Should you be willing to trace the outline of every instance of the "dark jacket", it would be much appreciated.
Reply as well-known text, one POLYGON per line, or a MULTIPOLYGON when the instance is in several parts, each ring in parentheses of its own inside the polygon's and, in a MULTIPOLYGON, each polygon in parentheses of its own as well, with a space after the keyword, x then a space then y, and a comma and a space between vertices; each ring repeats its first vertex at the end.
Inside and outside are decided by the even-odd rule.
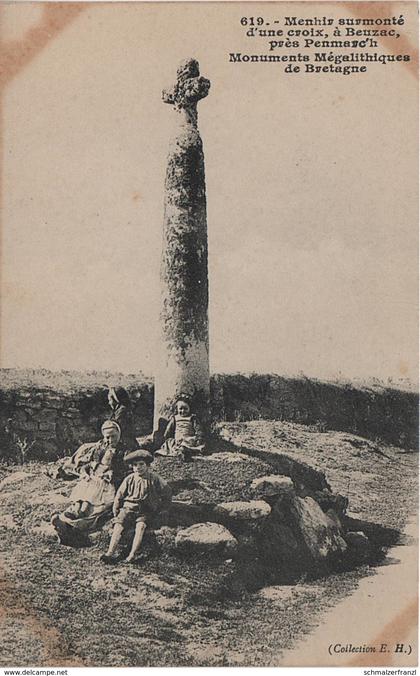
POLYGON ((119 444, 124 452, 134 450, 138 448, 138 443, 135 434, 133 414, 132 413, 131 408, 123 405, 118 405, 116 409, 111 413, 110 419, 118 423, 121 430, 121 438, 119 444))

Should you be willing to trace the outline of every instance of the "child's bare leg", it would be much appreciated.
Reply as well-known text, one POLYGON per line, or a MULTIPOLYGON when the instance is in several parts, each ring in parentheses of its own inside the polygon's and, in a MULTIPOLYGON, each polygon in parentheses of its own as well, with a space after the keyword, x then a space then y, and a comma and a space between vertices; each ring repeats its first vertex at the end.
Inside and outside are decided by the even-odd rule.
POLYGON ((126 559, 127 562, 132 562, 134 559, 140 548, 145 530, 146 530, 146 524, 142 521, 136 523, 135 532, 131 549, 129 555, 126 559))
POLYGON ((113 557, 115 553, 122 536, 124 528, 124 526, 116 522, 113 529, 110 542, 107 553, 106 552, 106 557, 113 557))

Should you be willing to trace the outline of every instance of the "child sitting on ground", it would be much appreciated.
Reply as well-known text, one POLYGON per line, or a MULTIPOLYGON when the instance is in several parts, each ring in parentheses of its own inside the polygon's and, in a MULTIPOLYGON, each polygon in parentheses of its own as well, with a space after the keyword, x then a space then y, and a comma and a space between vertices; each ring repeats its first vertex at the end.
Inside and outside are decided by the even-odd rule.
POLYGON ((153 461, 153 457, 147 450, 138 450, 127 454, 123 460, 132 467, 132 473, 125 478, 116 494, 113 507, 114 521, 114 526, 107 553, 101 556, 101 560, 105 563, 112 563, 116 561, 115 553, 122 537, 124 530, 134 525, 135 529, 131 550, 125 561, 129 563, 133 562, 140 548, 145 530, 150 518, 169 509, 172 497, 171 490, 168 484, 156 473, 149 469, 149 465, 153 461))
POLYGON ((191 414, 189 402, 186 398, 180 397, 176 403, 176 413, 171 418, 166 428, 164 435, 165 441, 163 445, 155 454, 159 456, 181 456, 186 462, 190 461, 194 453, 201 453, 204 451, 203 434, 201 427, 196 416, 191 414))

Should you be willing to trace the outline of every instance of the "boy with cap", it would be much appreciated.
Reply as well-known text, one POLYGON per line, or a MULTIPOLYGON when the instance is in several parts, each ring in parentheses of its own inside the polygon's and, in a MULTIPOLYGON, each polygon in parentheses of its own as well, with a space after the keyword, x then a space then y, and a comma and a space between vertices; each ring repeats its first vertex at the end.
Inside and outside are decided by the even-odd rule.
POLYGON ((113 506, 114 526, 107 553, 101 556, 101 560, 105 563, 111 563, 115 561, 115 553, 122 537, 124 530, 131 525, 135 525, 135 531, 130 553, 125 561, 131 563, 135 558, 140 548, 149 517, 158 513, 168 510, 172 497, 171 490, 168 484, 156 473, 149 469, 149 465, 153 460, 153 456, 147 451, 142 449, 128 453, 123 460, 132 467, 132 472, 123 481, 116 494, 113 506))

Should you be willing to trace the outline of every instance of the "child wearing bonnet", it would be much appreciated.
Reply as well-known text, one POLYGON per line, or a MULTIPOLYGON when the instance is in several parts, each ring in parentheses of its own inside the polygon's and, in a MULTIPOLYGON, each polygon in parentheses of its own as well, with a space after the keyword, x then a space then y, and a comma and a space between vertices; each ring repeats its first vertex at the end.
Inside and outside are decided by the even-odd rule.
POLYGON ((182 395, 177 400, 175 406, 175 414, 171 417, 164 433, 164 445, 154 454, 158 456, 180 456, 187 462, 191 460, 193 454, 199 454, 203 452, 205 448, 202 428, 198 420, 196 415, 191 413, 189 399, 182 395))

